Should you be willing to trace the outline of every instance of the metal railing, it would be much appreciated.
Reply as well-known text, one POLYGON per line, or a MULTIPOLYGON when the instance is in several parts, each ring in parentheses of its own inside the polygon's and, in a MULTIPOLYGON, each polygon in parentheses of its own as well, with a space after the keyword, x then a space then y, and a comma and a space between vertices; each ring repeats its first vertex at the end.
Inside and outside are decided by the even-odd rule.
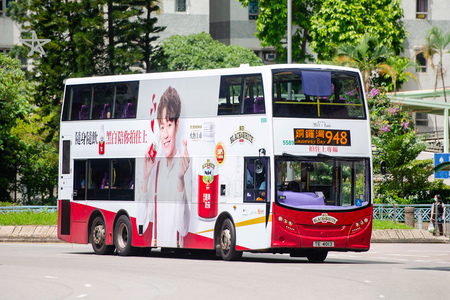
MULTIPOLYGON (((373 216, 374 220, 388 220, 396 222, 405 222, 405 207, 414 207, 414 220, 417 225, 417 229, 427 229, 423 227, 423 223, 429 223, 430 221, 432 206, 431 204, 408 204, 404 205, 374 204, 373 216)), ((447 236, 450 232, 450 214, 449 207, 444 206, 444 214, 443 227, 444 235, 447 236)))
POLYGON ((50 212, 52 213, 57 211, 57 206, 0 206, 0 214, 5 213, 12 213, 29 211, 36 212, 50 212))
MULTIPOLYGON (((376 220, 387 220, 403 222, 405 221, 404 216, 405 211, 405 207, 414 207, 414 217, 415 221, 418 221, 420 214, 423 222, 429 222, 430 220, 432 205, 430 204, 403 204, 405 205, 397 204, 393 205, 389 204, 374 204, 373 218, 376 220)), ((445 206, 445 222, 449 222, 450 216, 448 212, 448 208, 445 206)))

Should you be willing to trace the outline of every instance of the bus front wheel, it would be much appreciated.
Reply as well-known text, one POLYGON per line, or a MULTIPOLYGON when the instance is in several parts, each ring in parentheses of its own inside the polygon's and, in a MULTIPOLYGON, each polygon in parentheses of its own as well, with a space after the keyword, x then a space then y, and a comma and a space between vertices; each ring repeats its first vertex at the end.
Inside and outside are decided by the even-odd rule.
POLYGON ((131 223, 127 216, 123 215, 119 217, 115 226, 114 235, 114 243, 118 254, 122 256, 126 256, 130 255, 134 253, 134 247, 132 247, 132 228, 131 223))
POLYGON ((236 251, 236 234, 234 225, 230 219, 226 219, 223 223, 221 228, 220 237, 220 253, 223 260, 228 261, 237 260, 242 257, 242 251, 236 251))
POLYGON ((114 251, 114 246, 112 245, 107 245, 106 242, 106 228, 105 223, 102 217, 99 216, 94 219, 91 230, 91 241, 93 249, 95 253, 101 255, 105 255, 112 254, 114 251))

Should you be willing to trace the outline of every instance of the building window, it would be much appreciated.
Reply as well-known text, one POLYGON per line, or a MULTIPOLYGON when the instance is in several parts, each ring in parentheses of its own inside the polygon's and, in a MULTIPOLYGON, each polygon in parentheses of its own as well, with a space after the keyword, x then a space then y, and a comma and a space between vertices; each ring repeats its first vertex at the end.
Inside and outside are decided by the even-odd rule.
POLYGON ((176 0, 176 11, 179 12, 186 12, 186 0, 176 0))
POLYGON ((259 0, 250 0, 248 5, 249 13, 249 20, 255 20, 258 18, 259 12, 259 8, 258 6, 259 0))
POLYGON ((427 71, 427 61, 424 56, 423 53, 420 53, 416 54, 416 62, 419 68, 418 67, 418 72, 421 73, 426 73, 427 71))
POLYGON ((10 7, 10 2, 12 1, 8 0, 0 0, 0 17, 5 16, 6 16, 6 9, 10 7))
POLYGON ((415 118, 416 126, 428 126, 428 114, 424 113, 418 113, 417 111, 415 118))
POLYGON ((428 0, 417 0, 416 11, 416 19, 427 19, 428 11, 428 0))

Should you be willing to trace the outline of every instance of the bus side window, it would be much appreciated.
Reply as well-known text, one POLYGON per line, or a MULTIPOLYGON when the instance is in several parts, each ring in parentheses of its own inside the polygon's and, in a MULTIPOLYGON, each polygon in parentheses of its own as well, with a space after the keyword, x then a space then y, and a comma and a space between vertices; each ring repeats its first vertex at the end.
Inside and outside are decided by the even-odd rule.
POLYGON ((248 114, 265 113, 264 96, 263 91, 262 80, 261 75, 253 75, 251 76, 246 76, 244 81, 245 95, 243 104, 243 108, 241 113, 248 114))
POLYGON ((74 195, 74 200, 113 200, 134 201, 135 171, 135 158, 128 159, 103 159, 81 160, 74 160, 74 181, 73 185, 74 195))
POLYGON ((219 94, 218 111, 218 115, 232 115, 239 114, 241 99, 242 101, 242 91, 241 93, 242 85, 242 76, 222 76, 221 81, 219 94))
POLYGON ((114 84, 95 84, 94 87, 93 108, 92 111, 92 119, 107 119, 111 118, 111 108, 113 103, 114 91, 114 84))
POLYGON ((132 82, 125 82, 116 84, 116 91, 114 105, 114 118, 118 119, 127 118, 136 118, 137 105, 138 99, 139 83, 137 80, 132 82))
POLYGON ((133 201, 134 199, 135 160, 134 158, 132 159, 116 159, 112 161, 113 172, 112 175, 112 182, 110 188, 110 200, 129 200, 133 201))
POLYGON ((108 200, 109 198, 110 174, 110 161, 106 159, 98 159, 96 160, 89 160, 88 178, 87 185, 87 200, 108 200))
POLYGON ((73 171, 74 177, 73 190, 74 194, 73 196, 73 200, 86 200, 86 176, 86 160, 75 160, 74 163, 74 173, 73 171))
POLYGON ((262 77, 259 73, 258 75, 247 75, 221 76, 218 106, 218 115, 231 115, 246 114, 265 113, 264 96, 262 82, 262 77))
POLYGON ((62 119, 63 121, 74 120, 80 120, 89 119, 90 108, 91 104, 91 97, 92 93, 91 89, 91 85, 76 85, 74 86, 67 86, 64 99, 64 105, 62 119))

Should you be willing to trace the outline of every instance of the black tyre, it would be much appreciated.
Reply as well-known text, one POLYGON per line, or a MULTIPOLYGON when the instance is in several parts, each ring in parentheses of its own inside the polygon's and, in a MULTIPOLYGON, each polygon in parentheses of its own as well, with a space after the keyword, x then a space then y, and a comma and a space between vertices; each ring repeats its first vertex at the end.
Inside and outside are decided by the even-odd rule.
POLYGON ((91 238, 90 236, 92 246, 95 253, 101 255, 105 255, 112 254, 114 251, 114 245, 107 245, 106 242, 106 229, 105 222, 101 216, 95 218, 91 228, 91 238))
POLYGON ((221 229, 219 238, 220 244, 220 254, 223 260, 228 261, 237 260, 242 257, 242 251, 236 251, 236 236, 235 227, 233 223, 232 223, 230 219, 226 219, 223 223, 221 229))
POLYGON ((328 251, 324 251, 316 250, 318 251, 313 251, 307 254, 307 258, 310 262, 317 263, 323 262, 326 258, 328 253, 328 251))
POLYGON ((135 249, 132 245, 132 228, 131 223, 128 217, 123 215, 118 218, 115 226, 114 233, 114 243, 118 254, 122 256, 126 256, 131 255, 135 253, 135 249))

